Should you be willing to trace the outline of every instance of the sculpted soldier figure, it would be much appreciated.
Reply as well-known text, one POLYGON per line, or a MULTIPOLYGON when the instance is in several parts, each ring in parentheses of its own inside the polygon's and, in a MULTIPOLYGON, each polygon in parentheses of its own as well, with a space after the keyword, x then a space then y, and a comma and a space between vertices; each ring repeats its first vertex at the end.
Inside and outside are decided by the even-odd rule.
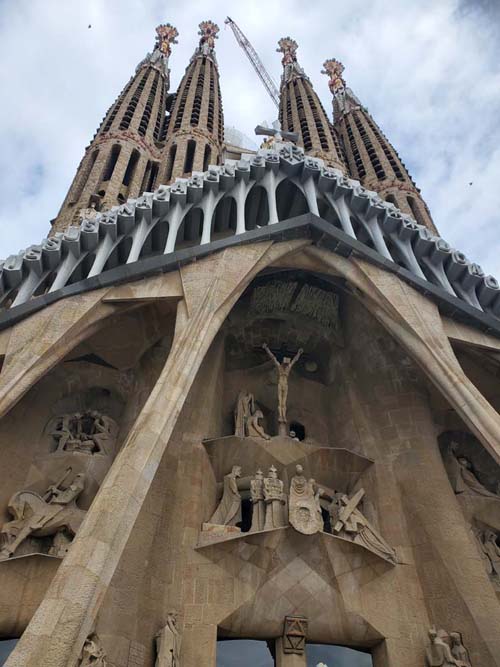
POLYGON ((254 532, 263 530, 265 521, 264 487, 264 481, 263 472, 259 469, 255 472, 255 477, 250 482, 250 492, 252 504, 252 516, 251 531, 254 532))
POLYGON ((76 500, 85 488, 85 474, 77 474, 69 485, 63 486, 64 481, 71 471, 70 467, 58 483, 49 487, 43 497, 33 491, 20 491, 13 495, 9 502, 8 508, 14 519, 3 526, 0 532, 7 537, 7 542, 0 551, 0 559, 5 559, 10 557, 28 536, 41 537, 56 535, 61 531, 68 533, 71 537, 75 535, 86 513, 76 506, 76 500))
POLYGON ((237 481, 241 474, 241 466, 233 466, 231 472, 224 477, 223 490, 223 494, 220 503, 212 516, 209 523, 221 525, 230 525, 234 526, 241 521, 242 517, 241 512, 241 498, 237 481))
POLYGON ((450 632, 449 636, 451 643, 451 652, 453 656, 457 661, 460 667, 471 667, 470 657, 468 651, 463 644, 462 637, 459 632, 450 632))
POLYGON ((287 414, 288 379, 291 371, 296 362, 298 361, 303 352, 302 348, 299 349, 294 358, 284 357, 282 363, 279 363, 277 359, 270 350, 265 342, 262 347, 273 362, 278 372, 278 419, 281 424, 286 424, 287 414))
POLYGON ((264 496, 266 507, 265 525, 263 529, 268 530, 281 527, 286 526, 285 511, 286 497, 283 491, 284 486, 282 481, 278 477, 276 468, 272 465, 269 470, 269 476, 264 479, 264 496))

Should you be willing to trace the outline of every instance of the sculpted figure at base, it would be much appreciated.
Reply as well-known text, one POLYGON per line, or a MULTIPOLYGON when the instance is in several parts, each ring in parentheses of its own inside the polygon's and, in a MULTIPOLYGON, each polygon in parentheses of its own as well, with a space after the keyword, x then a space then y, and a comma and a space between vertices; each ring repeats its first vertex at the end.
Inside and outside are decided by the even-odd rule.
POLYGON ((241 521, 241 498, 238 486, 237 481, 241 476, 241 466, 233 466, 231 472, 224 477, 223 488, 223 494, 220 503, 208 523, 222 525, 230 525, 234 526, 241 521))
POLYGON ((444 630, 437 630, 432 627, 429 631, 430 646, 426 650, 426 667, 444 667, 452 665, 456 667, 471 667, 468 652, 463 645, 461 635, 457 632, 453 632, 449 634, 444 630))
POLYGON ((463 644, 462 635, 458 632, 450 632, 451 650, 453 656, 461 667, 471 667, 470 657, 468 651, 463 644))
POLYGON ((375 528, 361 512, 358 507, 364 495, 364 489, 361 489, 350 498, 346 494, 340 493, 336 493, 330 505, 329 510, 333 535, 337 534, 342 537, 347 537, 356 543, 391 561, 396 564, 396 553, 387 543, 375 528))
POLYGON ((456 444, 452 442, 447 458, 447 468, 449 472, 451 483, 456 494, 461 494, 478 495, 495 499, 500 501, 500 495, 489 491, 478 479, 473 469, 471 462, 464 456, 457 456, 456 452, 457 448, 456 444))
POLYGON ((284 357, 282 363, 279 363, 277 359, 270 350, 265 342, 262 347, 273 362, 276 368, 278 375, 278 419, 280 423, 286 424, 287 414, 288 379, 291 371, 296 362, 298 361, 303 352, 302 348, 299 349, 294 358, 284 357))
POLYGON ((264 530, 265 518, 264 485, 264 480, 263 473, 260 469, 257 470, 254 478, 250 482, 250 492, 252 504, 252 516, 251 531, 254 532, 264 530))
POLYGON ((285 514, 286 497, 283 491, 284 484, 278 477, 276 468, 272 465, 269 471, 269 476, 264 479, 264 496, 266 509, 265 512, 265 522, 264 529, 268 530, 285 526, 287 525, 285 514))
POLYGON ((78 667, 107 667, 106 655, 104 650, 96 633, 92 633, 85 641, 79 660, 78 667))
POLYGON ((167 615, 166 624, 162 630, 155 636, 156 652, 156 658, 155 667, 179 667, 180 663, 180 659, 181 637, 177 627, 177 615, 174 611, 167 615))
POLYGON ((265 433, 264 429, 259 422, 263 418, 263 414, 261 410, 257 408, 253 394, 246 392, 246 390, 241 390, 238 396, 235 412, 235 435, 239 437, 244 437, 249 436, 270 439, 269 435, 265 433))
POLYGON ((29 537, 41 537, 54 536, 53 545, 49 553, 56 556, 63 556, 71 539, 76 533, 82 522, 86 512, 77 507, 76 500, 85 488, 85 475, 79 474, 75 475, 69 484, 64 485, 66 480, 71 473, 70 467, 56 485, 51 485, 43 496, 33 491, 20 491, 13 495, 9 502, 8 510, 15 519, 5 524, 0 531, 6 541, 0 552, 0 559, 5 559, 13 555, 24 540, 29 537))
POLYGON ((319 491, 316 490, 314 479, 307 480, 304 476, 302 467, 299 463, 296 467, 296 474, 292 477, 290 485, 289 506, 289 520, 291 525, 298 531, 304 534, 313 534, 323 530, 323 521, 321 511, 319 504, 319 491))

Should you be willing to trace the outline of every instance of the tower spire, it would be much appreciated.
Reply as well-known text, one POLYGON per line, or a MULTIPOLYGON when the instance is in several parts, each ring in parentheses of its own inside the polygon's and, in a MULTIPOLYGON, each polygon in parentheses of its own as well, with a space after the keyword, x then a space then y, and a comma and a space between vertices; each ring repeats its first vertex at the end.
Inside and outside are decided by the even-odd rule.
POLYGON ((156 27, 156 41, 152 53, 148 53, 138 65, 135 72, 107 113, 86 151, 57 217, 54 221, 52 231, 63 231, 71 225, 76 224, 82 216, 91 217, 93 213, 103 208, 121 204, 131 197, 136 197, 143 191, 153 189, 158 174, 161 157, 162 138, 166 121, 166 108, 170 79, 169 60, 172 50, 172 45, 177 43, 178 31, 173 25, 167 23, 156 27))
POLYGON ((177 177, 186 176, 194 171, 204 171, 208 169, 209 164, 219 163, 221 159, 223 138, 223 116, 218 67, 215 52, 215 41, 218 37, 219 29, 217 24, 210 20, 200 22, 198 34, 200 39, 178 88, 172 110, 170 114, 160 181, 165 184, 177 177))
POLYGON ((304 149, 307 154, 323 159, 328 165, 345 170, 340 144, 335 132, 309 78, 298 62, 297 55, 298 43, 288 36, 279 39, 277 51, 283 54, 282 60, 283 72, 281 79, 279 117, 282 130, 299 134, 299 143, 304 149))
POLYGON ((324 61, 322 73, 329 77, 329 86, 333 99, 334 127, 341 139, 351 175, 362 183, 366 188, 376 191, 384 199, 392 203, 404 212, 414 217, 416 221, 435 232, 436 230, 428 208, 420 193, 399 155, 370 114, 347 85, 343 77, 344 67, 340 61, 333 58, 324 61))

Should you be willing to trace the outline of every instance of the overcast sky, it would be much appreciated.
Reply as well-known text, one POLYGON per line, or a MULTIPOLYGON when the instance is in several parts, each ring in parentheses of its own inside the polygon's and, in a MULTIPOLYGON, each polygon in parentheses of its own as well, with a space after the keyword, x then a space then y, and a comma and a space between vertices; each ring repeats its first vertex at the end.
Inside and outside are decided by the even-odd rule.
MULTIPOLYGON (((49 230, 49 220, 56 215, 85 149, 104 115, 144 55, 154 45, 155 25, 171 21, 181 33, 171 59, 172 89, 176 87, 197 42, 197 23, 210 17, 222 27, 217 46, 226 124, 236 127, 252 138, 255 124, 275 119, 276 111, 229 29, 224 29, 224 19, 229 12, 254 45, 271 75, 278 81, 281 69, 275 42, 288 34, 299 42, 299 58, 328 111, 332 108, 326 78, 319 73, 326 57, 338 57, 346 67, 345 78, 401 154, 430 207, 442 236, 500 279, 498 194, 500 190, 500 2, 496 0, 318 0, 253 0, 249 2, 181 0, 0 0, 0 233, 0 258, 40 241, 49 230)), ((364 664, 335 661, 337 665, 364 664)))
POLYGON ((311 78, 327 110, 332 109, 326 78, 319 73, 325 58, 334 56, 346 64, 345 78, 401 154, 427 201, 442 236, 500 279, 497 194, 500 188, 500 2, 493 0, 317 0, 305 4, 302 0, 203 1, 115 0, 0 0, 0 79, 3 101, 0 108, 0 258, 42 239, 56 215, 84 151, 100 121, 145 53, 153 47, 155 25, 169 21, 178 27, 181 36, 171 59, 172 89, 176 87, 197 41, 197 23, 210 17, 222 27, 217 46, 226 124, 235 126, 251 137, 256 123, 276 117, 275 108, 223 20, 229 13, 251 40, 272 76, 279 80, 281 65, 275 42, 286 34, 299 41, 299 60, 311 78))

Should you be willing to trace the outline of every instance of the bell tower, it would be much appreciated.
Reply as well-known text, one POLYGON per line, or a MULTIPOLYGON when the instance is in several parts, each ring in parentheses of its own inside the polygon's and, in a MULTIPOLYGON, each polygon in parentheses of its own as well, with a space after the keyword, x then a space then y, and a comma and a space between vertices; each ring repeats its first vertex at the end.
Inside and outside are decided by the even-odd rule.
POLYGON ((323 159, 328 165, 345 170, 345 166, 339 141, 318 96, 314 90, 311 82, 298 62, 296 54, 298 46, 297 42, 289 37, 284 37, 278 41, 279 47, 277 51, 283 54, 282 60, 283 68, 280 90, 280 104, 279 117, 282 129, 288 132, 295 132, 299 134, 299 143, 309 155, 323 159))
POLYGON ((154 50, 139 63, 135 72, 105 116, 93 139, 87 148, 68 193, 54 222, 52 232, 63 231, 71 225, 78 224, 82 212, 91 217, 92 212, 124 203, 129 197, 137 197, 143 190, 151 190, 156 182, 161 158, 162 136, 164 132, 166 106, 170 75, 169 62, 172 45, 176 43, 178 34, 177 29, 168 23, 155 28, 157 36, 154 50))
POLYGON ((218 66, 215 53, 215 41, 218 37, 219 26, 210 20, 199 23, 199 44, 194 53, 179 85, 169 119, 166 137, 165 156, 161 171, 161 183, 170 183, 174 178, 186 176, 194 171, 204 171, 208 169, 209 164, 219 164, 221 160, 224 125, 218 66))
POLYGON ((415 218, 418 223, 428 228, 432 231, 436 231, 430 212, 418 189, 397 152, 366 109, 345 82, 343 78, 344 66, 337 59, 329 59, 324 62, 322 73, 329 76, 329 87, 333 97, 334 124, 344 148, 350 173, 368 189, 378 192, 383 199, 392 203, 399 209, 415 218))

